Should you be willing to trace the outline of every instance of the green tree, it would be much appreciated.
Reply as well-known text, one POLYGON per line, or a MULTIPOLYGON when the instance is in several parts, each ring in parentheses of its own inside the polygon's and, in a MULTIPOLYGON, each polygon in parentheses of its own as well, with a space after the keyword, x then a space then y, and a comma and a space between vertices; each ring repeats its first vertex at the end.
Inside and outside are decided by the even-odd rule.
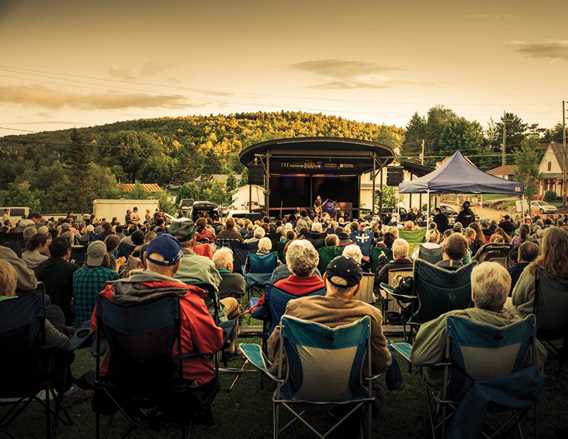
POLYGON ((537 193, 539 175, 539 154, 537 150, 539 139, 535 135, 522 140, 520 148, 516 152, 514 156, 514 161, 516 168, 516 178, 524 187, 524 194, 527 198, 529 203, 529 212, 531 207, 530 204, 531 197, 537 193))
POLYGON ((0 203, 5 206, 20 206, 29 207, 33 210, 38 211, 41 209, 41 194, 39 191, 32 189, 30 183, 27 181, 23 180, 19 182, 13 182, 8 184, 6 190, 0 191, 0 203))
POLYGON ((222 164, 220 159, 218 155, 211 149, 207 151, 203 164, 202 171, 202 175, 210 175, 215 174, 222 173, 222 164))
POLYGON ((421 141, 426 138, 426 119, 415 112, 407 125, 405 139, 402 146, 402 151, 404 155, 409 155, 416 156, 420 154, 421 150, 421 141))
MULTIPOLYGON (((490 122, 487 132, 488 142, 494 147, 495 151, 500 151, 503 140, 503 127, 505 124, 506 130, 506 153, 508 154, 513 153, 520 148, 522 142, 529 134, 529 125, 522 120, 518 115, 506 112, 497 122, 493 121, 490 122)), ((532 128, 533 132, 535 131, 534 125, 532 128)))

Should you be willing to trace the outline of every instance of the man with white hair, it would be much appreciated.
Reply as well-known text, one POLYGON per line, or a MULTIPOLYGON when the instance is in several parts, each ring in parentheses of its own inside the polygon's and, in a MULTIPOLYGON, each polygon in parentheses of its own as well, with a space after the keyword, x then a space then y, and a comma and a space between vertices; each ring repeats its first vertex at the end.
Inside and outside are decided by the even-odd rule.
POLYGON ((313 222, 311 226, 311 231, 306 234, 306 239, 309 240, 316 249, 317 250, 324 246, 324 242, 326 234, 323 232, 323 228, 322 223, 318 222, 313 222))
POLYGON ((348 257, 352 259, 360 266, 363 259, 363 255, 361 249, 358 245, 354 244, 351 244, 345 247, 344 247, 342 255, 346 257, 348 257))
POLYGON ((257 254, 260 255, 265 255, 269 254, 272 250, 272 244, 271 239, 265 236, 258 241, 258 247, 257 254))
MULTIPOLYGON (((521 319, 518 315, 504 307, 511 285, 511 277, 503 266, 495 262, 484 262, 472 269, 471 278, 472 301, 475 306, 466 309, 450 311, 429 322, 422 324, 413 345, 411 361, 413 365, 419 366, 443 361, 447 336, 447 318, 453 316, 468 319, 475 323, 489 325, 500 328, 517 322, 521 319)), ((542 368, 546 355, 546 350, 537 342, 537 365, 542 368)), ((440 377, 430 374, 431 380, 436 381, 440 377)))
POLYGON ((397 269, 412 269, 413 263, 409 256, 409 245, 407 241, 401 238, 394 240, 392 246, 393 260, 385 265, 379 270, 376 282, 388 283, 388 274, 390 270, 397 269))
POLYGON ((244 243, 248 244, 251 243, 258 243, 260 239, 261 239, 266 236, 266 232, 264 228, 259 226, 256 226, 253 231, 253 237, 244 240, 244 243))

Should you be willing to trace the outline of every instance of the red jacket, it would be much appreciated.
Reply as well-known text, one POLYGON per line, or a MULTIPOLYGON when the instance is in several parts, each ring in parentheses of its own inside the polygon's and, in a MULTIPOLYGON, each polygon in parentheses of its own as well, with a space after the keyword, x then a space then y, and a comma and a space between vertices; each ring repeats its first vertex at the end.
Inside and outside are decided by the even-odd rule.
MULTIPOLYGON (((166 288, 180 289, 180 286, 188 292, 180 297, 181 345, 181 353, 216 353, 223 347, 223 330, 216 325, 204 301, 204 291, 197 287, 170 280, 143 281, 143 286, 149 289, 166 288)), ((197 357, 183 361, 183 377, 200 385, 206 384, 214 378, 214 367, 212 362, 209 358, 197 357)), ((115 297, 115 287, 122 281, 108 283, 100 294, 111 299, 115 297)), ((91 320, 91 326, 96 330, 96 311, 94 309, 91 320)), ((108 367, 108 360, 103 363, 103 375, 108 367)), ((172 354, 177 355, 177 345, 172 354)))

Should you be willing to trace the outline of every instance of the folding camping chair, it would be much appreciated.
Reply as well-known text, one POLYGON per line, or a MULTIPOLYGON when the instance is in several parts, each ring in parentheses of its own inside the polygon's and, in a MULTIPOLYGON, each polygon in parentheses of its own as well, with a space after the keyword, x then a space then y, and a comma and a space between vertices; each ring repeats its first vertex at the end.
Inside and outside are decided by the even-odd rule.
MULTIPOLYGON (((536 408, 536 403, 543 393, 544 378, 534 365, 536 325, 534 316, 530 315, 523 320, 502 328, 476 323, 464 318, 453 316, 448 317, 444 358, 442 362, 425 366, 431 368, 439 368, 438 372, 443 375, 442 387, 434 385, 426 378, 425 382, 429 416, 433 438, 466 439, 476 439, 481 436, 486 439, 494 438, 516 429, 520 437, 524 438, 521 422, 525 414, 532 408, 536 408), (511 415, 499 425, 489 419, 493 414, 500 414, 508 411, 511 415)), ((394 343, 393 347, 408 360, 410 351, 408 343, 394 343)), ((535 416, 534 437, 537 437, 535 416)))
POLYGON ((547 271, 541 268, 537 268, 535 282, 534 313, 537 319, 537 337, 546 347, 549 354, 549 359, 554 359, 558 361, 558 367, 555 373, 559 374, 568 357, 568 281, 550 276, 547 271))
POLYGON ((392 249, 383 247, 373 247, 371 250, 371 268, 373 273, 377 274, 380 268, 383 264, 388 262, 393 259, 392 249), (384 255, 384 257, 380 256, 384 255))
POLYGON ((255 253, 258 249, 258 242, 254 242, 250 243, 239 242, 233 246, 234 266, 234 271, 243 274, 243 266, 245 265, 247 258, 250 253, 255 253))
POLYGON ((243 273, 245 278, 247 289, 249 305, 252 305, 251 299, 260 297, 266 286, 270 281, 272 273, 277 265, 277 252, 272 252, 265 255, 259 255, 255 253, 248 254, 246 261, 243 267, 243 273))
POLYGON ((376 302, 377 298, 375 295, 375 274, 367 272, 363 272, 359 290, 356 297, 357 299, 367 303, 372 304, 376 302))
POLYGON ((469 264, 454 271, 446 270, 421 260, 416 260, 414 266, 414 289, 417 299, 415 311, 403 326, 404 335, 407 340, 412 341, 421 324, 434 319, 448 311, 468 308, 471 303, 471 274, 474 264, 469 264))
POLYGON ((402 280, 414 277, 414 270, 406 268, 390 269, 388 275, 388 284, 380 283, 380 293, 382 301, 382 312, 388 322, 395 323, 402 323, 408 320, 414 310, 412 306, 417 299, 413 292, 407 295, 400 293, 396 293, 396 289, 402 280))
POLYGON ((45 410, 46 438, 55 437, 55 428, 58 421, 70 426, 72 420, 62 406, 63 394, 55 392, 54 360, 54 352, 43 347, 45 343, 45 293, 30 293, 19 297, 10 298, 0 301, 0 349, 2 353, 0 364, 0 406, 7 406, 8 410, 0 419, 0 436, 4 434, 12 439, 16 437, 8 429, 33 401, 40 403, 45 410), (66 419, 61 418, 60 413, 64 415, 66 419))
POLYGON ((372 435, 372 405, 376 398, 372 389, 372 381, 380 376, 372 376, 371 353, 371 320, 368 316, 349 324, 333 328, 285 315, 282 318, 278 352, 276 361, 277 375, 272 374, 269 370, 270 365, 264 356, 260 346, 255 344, 240 344, 240 350, 247 362, 253 365, 278 384, 273 396, 273 437, 278 438, 280 433, 299 421, 321 439, 326 438, 353 415, 361 410, 366 409, 366 434, 369 439, 372 435), (305 415, 309 409, 323 406, 346 406, 346 414, 323 433, 309 422, 305 415), (280 409, 284 408, 292 414, 293 418, 281 428, 280 409), (284 371, 284 357, 288 371, 284 371))
POLYGON ((509 254, 510 254, 511 246, 507 244, 489 243, 482 246, 477 252, 472 259, 479 263, 489 261, 497 262, 502 265, 506 268, 508 268, 509 254))
MULTIPOLYGON (((185 386, 182 377, 183 361, 197 357, 212 357, 216 353, 181 354, 180 319, 179 300, 178 296, 163 296, 155 300, 133 304, 118 304, 101 295, 97 297, 96 311, 97 331, 95 355, 96 359, 95 400, 93 405, 96 413, 96 439, 101 437, 101 414, 110 409, 119 411, 130 426, 121 438, 125 438, 138 429, 152 437, 151 431, 143 427, 160 422, 159 413, 175 411, 175 420, 180 426, 182 438, 189 438, 192 430, 191 406, 183 405, 183 410, 176 410, 173 401, 184 394, 185 386), (102 370, 102 358, 107 355, 105 363, 107 367, 106 374, 102 370), (108 407, 100 406, 101 401, 106 401, 108 407), (103 348, 108 343, 108 349, 103 348)), ((110 433, 112 417, 108 427, 110 433)))

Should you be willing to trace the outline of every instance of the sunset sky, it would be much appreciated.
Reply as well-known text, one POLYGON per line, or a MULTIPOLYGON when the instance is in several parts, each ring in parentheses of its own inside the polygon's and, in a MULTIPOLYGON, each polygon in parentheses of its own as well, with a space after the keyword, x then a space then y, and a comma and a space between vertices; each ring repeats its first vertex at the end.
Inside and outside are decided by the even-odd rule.
POLYGON ((405 125, 414 111, 424 112, 440 103, 466 117, 485 124, 506 110, 518 113, 524 120, 550 127, 561 119, 561 99, 568 99, 568 8, 565 0, 517 1, 408 0, 392 1, 370 0, 226 0, 186 1, 162 0, 0 0, 0 136, 21 132, 85 126, 136 118, 250 111, 303 110, 337 115, 363 121, 405 125))

